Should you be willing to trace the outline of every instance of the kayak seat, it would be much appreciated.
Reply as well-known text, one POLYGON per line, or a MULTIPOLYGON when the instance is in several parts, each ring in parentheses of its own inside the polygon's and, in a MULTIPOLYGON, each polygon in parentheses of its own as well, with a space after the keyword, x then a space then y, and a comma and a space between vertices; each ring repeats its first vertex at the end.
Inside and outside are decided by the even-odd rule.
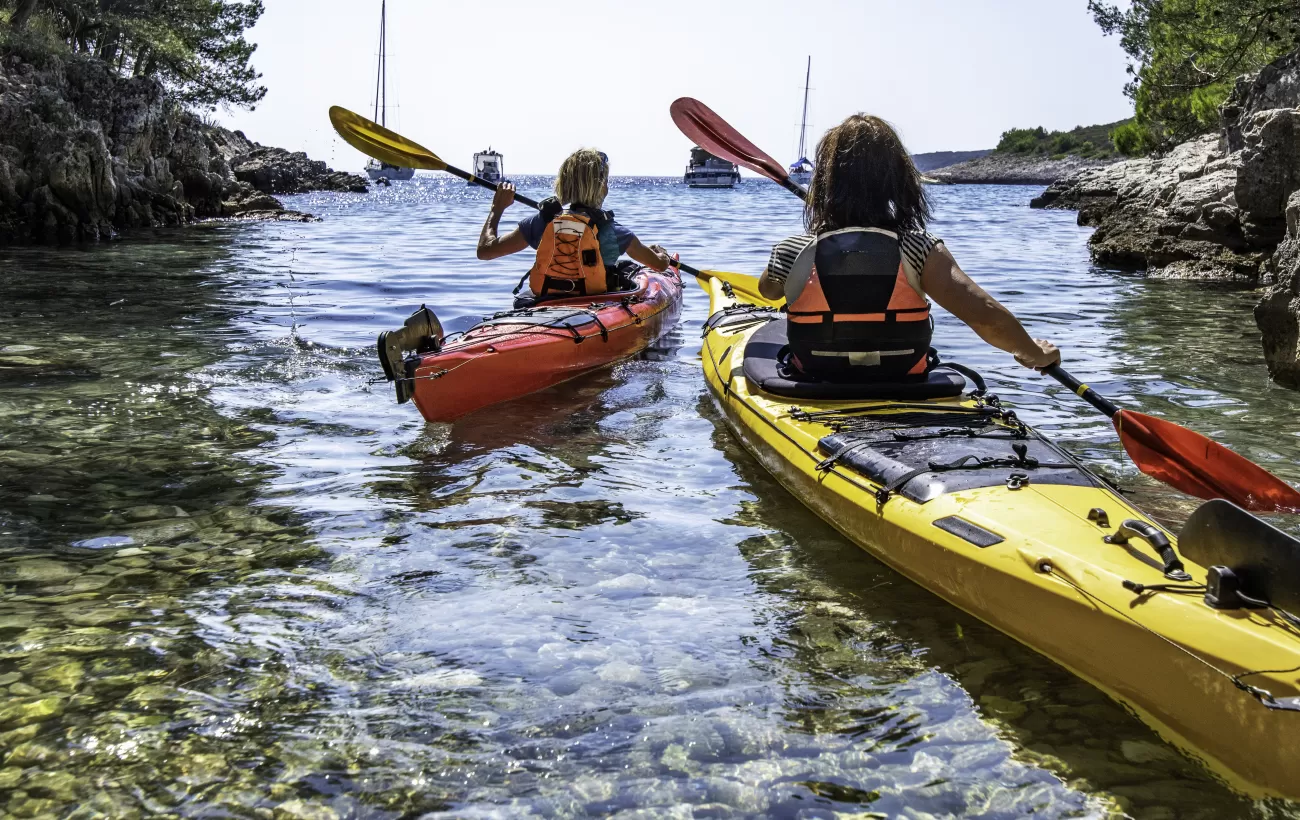
POLYGON ((845 432, 824 436, 817 447, 834 464, 844 466, 920 505, 947 493, 982 487, 1048 485, 1096 486, 1096 481, 1053 444, 1034 436, 1017 440, 1010 429, 992 421, 976 435, 953 435, 954 429, 941 427, 910 427, 904 431, 884 429, 873 432, 845 432))
MULTIPOLYGON (((608 299, 620 299, 626 296, 634 296, 642 290, 642 283, 635 278, 637 273, 641 271, 641 266, 628 260, 623 260, 617 264, 617 273, 610 273, 609 284, 618 286, 616 290, 611 290, 605 293, 576 298, 591 301, 598 301, 608 299)), ((563 294, 553 294, 545 298, 539 298, 528 290, 515 293, 513 306, 515 310, 533 307, 550 302, 575 299, 575 297, 563 294)), ((520 282, 521 288, 525 282, 520 282)))
POLYGON ((959 397, 963 392, 966 384, 965 378, 957 373, 937 368, 924 375, 898 381, 849 383, 830 382, 792 370, 785 361, 788 349, 787 320, 783 317, 772 321, 751 335, 744 352, 743 372, 751 386, 778 396, 804 399, 849 400, 893 399, 902 400, 922 400, 959 397))

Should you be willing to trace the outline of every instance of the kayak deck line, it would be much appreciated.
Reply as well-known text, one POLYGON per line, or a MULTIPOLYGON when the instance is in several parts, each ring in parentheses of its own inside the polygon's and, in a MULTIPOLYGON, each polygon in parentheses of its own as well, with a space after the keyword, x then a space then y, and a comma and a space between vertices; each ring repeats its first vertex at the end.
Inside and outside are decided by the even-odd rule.
MULTIPOLYGON (((1154 591, 1169 582, 1155 546, 1137 538, 1107 542, 1128 523, 1143 523, 1156 542, 1167 533, 1070 454, 1028 427, 1034 435, 1090 479, 1081 483, 1045 483, 1032 477, 1017 488, 1004 483, 945 491, 920 503, 897 493, 880 503, 880 483, 839 462, 820 472, 819 444, 845 416, 903 419, 905 413, 932 412, 968 415, 977 410, 973 398, 911 402, 785 399, 756 389, 742 373, 745 343, 760 324, 720 321, 707 329, 702 358, 711 393, 733 435, 781 485, 846 537, 912 581, 1055 662, 1122 703, 1163 736, 1248 793, 1300 796, 1300 715, 1268 707, 1259 691, 1286 707, 1300 691, 1300 630, 1275 614, 1247 609, 1213 610, 1198 597, 1154 591), (964 538, 954 518, 1001 538, 964 538)), ((710 288, 712 314, 736 302, 717 285, 710 288)), ((1200 581, 1208 570, 1189 559, 1185 569, 1200 581)), ((966 439, 952 438, 954 455, 966 439)))

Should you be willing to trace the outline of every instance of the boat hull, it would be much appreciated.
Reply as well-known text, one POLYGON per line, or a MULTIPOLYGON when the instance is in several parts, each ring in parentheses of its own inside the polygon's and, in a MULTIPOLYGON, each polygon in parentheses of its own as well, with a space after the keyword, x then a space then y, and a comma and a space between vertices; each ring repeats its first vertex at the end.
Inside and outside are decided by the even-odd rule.
POLYGON ((386 165, 378 168, 372 167, 366 167, 366 172, 371 180, 386 179, 392 181, 404 181, 412 179, 415 173, 415 169, 392 166, 386 165))
POLYGON ((684 181, 690 188, 733 188, 740 180, 739 172, 689 172, 684 175, 684 181))
MULTIPOLYGON (((1155 523, 1098 479, 1086 486, 1028 482, 1015 488, 1003 484, 948 491, 920 504, 897 493, 878 501, 879 484, 840 463, 821 470, 827 454, 818 444, 831 428, 792 416, 795 404, 803 412, 888 410, 889 402, 784 399, 754 387, 743 374, 745 342, 758 328, 743 323, 713 327, 706 335, 701 356, 707 383, 731 433, 791 494, 860 547, 926 589, 1054 661, 1119 700, 1169 740, 1249 794, 1300 797, 1300 713, 1271 710, 1237 687, 1229 676, 1257 670, 1292 670, 1254 673, 1245 680, 1284 699, 1300 695, 1300 632, 1257 610, 1213 610, 1198 595, 1152 594, 1140 596, 1123 587, 1125 579, 1148 585, 1167 583, 1157 561, 1146 562, 1146 545, 1122 547, 1102 540, 1126 519, 1155 523), (982 546, 955 535, 937 523, 953 515, 1001 537, 1001 542, 982 546), (1094 507, 1108 511, 1109 527, 1103 527, 1087 516, 1094 507)), ((709 283, 712 313, 737 304, 717 279, 709 283)), ((975 404, 967 397, 926 402, 937 410, 975 404)), ((1185 560, 1194 581, 1205 581, 1206 569, 1185 560)))
POLYGON ((683 288, 679 274, 672 272, 659 273, 643 269, 633 277, 639 286, 635 291, 550 301, 536 307, 496 314, 448 342, 438 352, 407 357, 405 374, 414 381, 413 399, 424 418, 431 422, 451 422, 474 411, 533 393, 635 356, 672 328, 679 314, 683 288))

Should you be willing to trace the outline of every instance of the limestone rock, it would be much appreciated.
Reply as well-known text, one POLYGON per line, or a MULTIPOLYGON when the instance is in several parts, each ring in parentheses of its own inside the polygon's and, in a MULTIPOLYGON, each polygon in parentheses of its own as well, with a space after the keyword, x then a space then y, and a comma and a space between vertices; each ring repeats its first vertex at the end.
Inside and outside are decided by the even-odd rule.
POLYGON ((335 172, 302 154, 261 146, 239 133, 208 125, 176 103, 158 81, 143 77, 122 77, 102 61, 86 55, 61 54, 14 37, 0 51, 0 244, 91 240, 112 237, 125 230, 179 224, 206 218, 254 215, 258 218, 304 219, 308 216, 284 209, 271 192, 295 193, 313 190, 364 191, 367 184, 363 177, 335 172))
POLYGON ((1300 187, 1300 50, 1276 60, 1253 77, 1242 78, 1221 110, 1222 131, 1181 144, 1162 157, 1131 160, 1105 168, 1086 170, 1053 184, 1030 204, 1034 207, 1076 209, 1080 224, 1098 228, 1090 240, 1091 255, 1100 264, 1183 278, 1224 279, 1255 283, 1271 273, 1276 282, 1255 309, 1270 374, 1279 384, 1300 388, 1300 229, 1300 200, 1295 199, 1300 187))
POLYGON ((319 190, 350 192, 366 192, 369 183, 360 176, 331 170, 324 162, 310 160, 304 152, 289 152, 283 149, 253 144, 251 150, 232 159, 231 166, 237 180, 250 184, 255 189, 266 194, 291 194, 319 190))
POLYGON ((1255 320, 1263 335, 1264 353, 1270 376, 1280 384, 1300 389, 1300 191, 1290 195, 1286 210, 1286 235, 1270 262, 1277 281, 1254 309, 1255 320))
POLYGON ((1072 155, 1056 158, 1039 155, 991 154, 982 157, 927 172, 928 177, 938 182, 953 184, 1047 184, 1089 169, 1101 168, 1114 163, 1116 159, 1083 158, 1072 155))
POLYGON ((1271 109, 1300 108, 1300 50, 1284 56, 1264 68, 1255 75, 1240 78, 1220 111, 1222 128, 1227 150, 1236 152, 1243 149, 1245 145, 1243 126, 1250 123, 1256 113, 1271 109))
POLYGON ((1245 144, 1240 153, 1241 164, 1237 174, 1235 192, 1237 205, 1248 218, 1243 226, 1248 231, 1247 238, 1254 245, 1275 245, 1282 240, 1285 230, 1285 212, 1289 195, 1300 187, 1300 109, 1274 109, 1256 113, 1243 131, 1245 144))
POLYGON ((1251 244, 1242 230, 1242 214, 1237 193, 1241 162, 1239 155, 1226 156, 1220 151, 1218 137, 1211 135, 1182 144, 1163 157, 1135 159, 1088 171, 1054 184, 1031 203, 1032 207, 1078 209, 1080 224, 1098 227, 1089 243, 1094 260, 1103 265, 1199 278, 1255 281, 1269 251, 1251 244))

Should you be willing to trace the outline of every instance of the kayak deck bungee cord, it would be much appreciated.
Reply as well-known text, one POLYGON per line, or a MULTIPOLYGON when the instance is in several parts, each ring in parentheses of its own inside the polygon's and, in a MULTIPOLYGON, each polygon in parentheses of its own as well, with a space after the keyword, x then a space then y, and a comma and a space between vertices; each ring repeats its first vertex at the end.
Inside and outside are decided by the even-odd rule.
POLYGON ((683 291, 682 280, 676 271, 655 272, 644 267, 631 276, 637 289, 568 299, 556 299, 487 317, 462 333, 448 335, 435 350, 405 356, 397 387, 400 402, 409 396, 428 422, 450 422, 479 409, 542 390, 639 354, 671 328, 679 314, 683 291))
POLYGON ((1300 797, 1300 617, 1300 543, 1222 499, 1205 503, 1184 527, 1182 543, 988 393, 979 375, 959 366, 938 365, 925 377, 904 385, 849 385, 805 382, 782 359, 785 319, 772 308, 750 304, 723 279, 700 280, 712 300, 701 356, 706 380, 728 426, 748 451, 793 495, 859 546, 923 587, 1067 668, 1119 700, 1178 746, 1198 756, 1235 785, 1252 793, 1300 797), (1260 562, 1292 572, 1280 575, 1251 572, 1260 562))

